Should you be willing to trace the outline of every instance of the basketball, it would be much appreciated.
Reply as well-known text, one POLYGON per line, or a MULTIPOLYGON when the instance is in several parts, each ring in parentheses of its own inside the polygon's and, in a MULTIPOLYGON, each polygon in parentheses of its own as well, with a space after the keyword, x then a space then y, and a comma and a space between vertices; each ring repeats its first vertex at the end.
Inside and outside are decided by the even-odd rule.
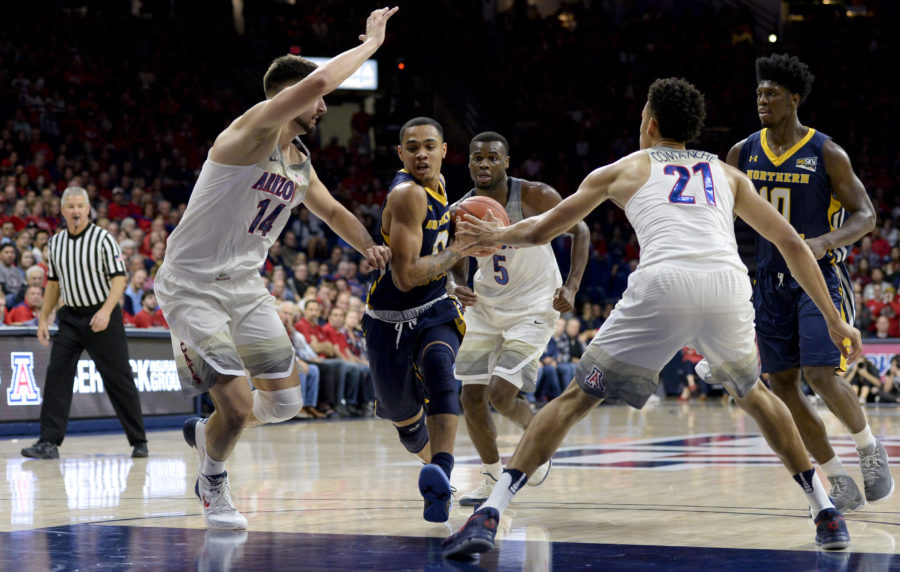
MULTIPOLYGON (((498 202, 491 198, 483 196, 471 196, 458 204, 453 208, 451 219, 451 224, 454 230, 457 222, 465 213, 483 220, 487 213, 491 212, 495 218, 499 220, 502 226, 508 226, 510 222, 504 207, 498 202)), ((490 256, 493 251, 484 251, 476 254, 476 256, 490 256)))

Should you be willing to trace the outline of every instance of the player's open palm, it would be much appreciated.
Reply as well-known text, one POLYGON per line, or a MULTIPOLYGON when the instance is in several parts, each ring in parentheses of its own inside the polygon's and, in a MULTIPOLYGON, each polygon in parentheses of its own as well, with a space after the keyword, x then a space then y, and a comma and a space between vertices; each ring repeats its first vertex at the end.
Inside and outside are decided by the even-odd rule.
POLYGON ((363 42, 370 41, 374 41, 378 47, 383 43, 385 36, 387 20, 398 11, 398 7, 392 8, 385 8, 374 10, 367 19, 366 26, 366 33, 359 36, 359 40, 363 42))

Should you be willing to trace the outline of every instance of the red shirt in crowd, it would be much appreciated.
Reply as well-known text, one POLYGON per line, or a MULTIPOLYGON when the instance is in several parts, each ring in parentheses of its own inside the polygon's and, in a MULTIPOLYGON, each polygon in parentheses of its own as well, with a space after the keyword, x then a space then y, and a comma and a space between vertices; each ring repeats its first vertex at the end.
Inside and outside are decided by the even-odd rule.
POLYGON ((134 325, 138 328, 163 327, 168 328, 168 324, 164 318, 161 308, 151 313, 143 309, 134 316, 134 325))
POLYGON ((32 310, 24 301, 7 312, 5 318, 5 322, 7 325, 24 323, 35 318, 36 314, 32 310))

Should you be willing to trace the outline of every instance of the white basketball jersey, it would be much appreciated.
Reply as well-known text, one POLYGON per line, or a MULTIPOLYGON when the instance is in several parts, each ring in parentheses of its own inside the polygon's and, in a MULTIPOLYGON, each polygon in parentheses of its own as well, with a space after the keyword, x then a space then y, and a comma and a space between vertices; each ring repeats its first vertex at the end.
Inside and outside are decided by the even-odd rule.
POLYGON ((168 240, 164 263, 167 272, 186 279, 205 281, 237 279, 259 271, 271 246, 281 233, 289 218, 291 209, 303 201, 309 186, 311 170, 309 152, 298 138, 294 142, 307 158, 302 163, 286 165, 280 148, 276 148, 269 157, 254 165, 244 166, 223 165, 207 159, 203 165, 182 219, 168 240))
MULTIPOLYGON (((549 243, 537 246, 517 248, 504 246, 496 255, 485 257, 477 257, 478 268, 473 279, 474 290, 479 297, 479 303, 493 308, 532 310, 537 302, 546 303, 551 302, 555 291, 562 286, 562 278, 552 249, 549 243)), ((524 218, 521 200, 521 180, 510 177, 510 188, 505 208, 511 224, 520 221, 524 218)), ((474 191, 470 191, 461 200, 474 195, 474 191)))
POLYGON ((702 151, 657 147, 646 150, 651 163, 649 180, 630 198, 624 210, 635 231, 641 248, 639 267, 644 268, 658 263, 703 271, 712 271, 729 267, 748 272, 738 255, 733 218, 734 196, 716 155, 702 151))

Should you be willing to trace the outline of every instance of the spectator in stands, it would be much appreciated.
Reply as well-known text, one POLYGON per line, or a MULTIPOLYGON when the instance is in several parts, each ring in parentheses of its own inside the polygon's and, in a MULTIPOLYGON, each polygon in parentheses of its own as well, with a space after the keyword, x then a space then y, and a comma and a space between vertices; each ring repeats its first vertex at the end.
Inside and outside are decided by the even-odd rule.
POLYGON ((322 360, 319 366, 325 366, 322 370, 323 389, 319 409, 328 408, 333 408, 336 414, 343 417, 351 414, 347 406, 346 394, 357 398, 359 394, 359 375, 352 376, 348 375, 349 365, 339 357, 337 348, 331 343, 319 322, 319 318, 321 311, 321 304, 313 297, 305 301, 302 307, 302 317, 295 325, 295 329, 300 332, 322 360))
POLYGON ((147 278, 147 272, 143 267, 139 267, 131 273, 131 278, 125 292, 124 299, 125 300, 123 309, 134 317, 141 309, 143 296, 145 292, 145 285, 147 278))
POLYGON ((876 285, 879 285, 882 293, 887 291, 890 288, 893 292, 893 287, 891 283, 887 282, 884 278, 884 272, 880 266, 872 267, 871 274, 871 282, 863 287, 863 299, 871 299, 877 297, 874 292, 876 285))
POLYGON ((25 282, 25 274, 17 264, 17 251, 13 242, 8 242, 0 245, 0 284, 7 297, 6 301, 7 307, 11 307, 14 299, 15 295, 25 282))
POLYGON ((374 388, 367 359, 351 351, 344 329, 345 313, 340 308, 334 307, 330 310, 327 323, 322 327, 322 331, 334 349, 335 356, 347 363, 348 388, 353 388, 342 396, 346 399, 348 411, 353 415, 358 416, 363 415, 374 416, 374 388))
POLYGON ((134 315, 133 321, 136 328, 145 328, 156 327, 169 328, 163 316, 162 310, 158 306, 155 294, 151 289, 143 292, 141 300, 141 309, 138 313, 134 315))
POLYGON ((296 234, 299 240, 300 247, 304 249, 309 259, 318 258, 326 253, 327 243, 324 228, 320 220, 314 216, 304 207, 300 207, 298 217, 292 222, 290 230, 296 234))
POLYGON ((852 386, 858 395, 859 403, 862 404, 875 401, 875 397, 880 391, 882 384, 881 378, 876 365, 864 356, 850 366, 846 375, 847 382, 852 386))
POLYGON ((26 271, 26 281, 16 294, 16 295, 13 301, 13 307, 19 304, 25 300, 27 287, 36 286, 43 290, 46 281, 44 269, 40 266, 35 265, 30 267, 26 271))
POLYGON ((40 310, 43 298, 43 288, 40 286, 28 286, 24 301, 11 309, 5 314, 5 324, 13 326, 33 326, 37 325, 37 315, 40 310))
POLYGON ((890 332, 891 326, 891 322, 890 318, 885 315, 879 315, 875 322, 875 337, 878 338, 883 339, 892 337, 890 332))
POLYGON ((303 335, 294 328, 294 323, 296 315, 296 306, 291 302, 283 302, 278 305, 279 315, 291 340, 296 353, 304 405, 298 415, 307 418, 323 418, 334 412, 332 410, 322 411, 316 408, 318 401, 320 382, 320 370, 317 364, 322 361, 306 340, 303 335))
POLYGON ((578 354, 573 362, 570 341, 565 332, 567 322, 566 319, 561 317, 557 321, 551 343, 555 343, 557 349, 555 358, 560 388, 565 388, 574 377, 577 359, 582 354, 578 354))
MULTIPOLYGON (((348 308, 344 310, 345 316, 343 327, 338 331, 345 337, 350 353, 355 357, 356 361, 364 366, 368 370, 369 366, 367 349, 361 323, 362 312, 357 309, 349 309, 349 298, 347 304, 348 308)), ((374 387, 369 370, 361 383, 361 393, 362 415, 368 417, 374 417, 375 407, 374 387)))
MULTIPOLYGON (((566 382, 562 381, 558 366, 559 349, 555 335, 549 341, 540 357, 541 367, 538 374, 535 390, 528 400, 540 407, 560 395, 566 382)), ((560 323, 565 321, 561 318, 557 322, 557 330, 562 333, 560 323)))

